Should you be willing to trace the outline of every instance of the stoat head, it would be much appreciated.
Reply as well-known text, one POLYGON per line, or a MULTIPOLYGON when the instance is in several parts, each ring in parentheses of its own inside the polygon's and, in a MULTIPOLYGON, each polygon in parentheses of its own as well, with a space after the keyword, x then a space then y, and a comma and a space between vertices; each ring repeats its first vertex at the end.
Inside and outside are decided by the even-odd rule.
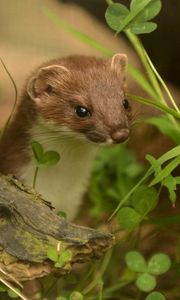
POLYGON ((125 54, 116 54, 110 59, 103 59, 86 56, 75 56, 53 61, 39 69, 29 81, 27 87, 27 91, 31 101, 33 101, 39 116, 45 121, 52 121, 57 128, 66 128, 68 133, 72 133, 75 137, 87 140, 99 144, 103 144, 120 143, 128 139, 130 131, 130 119, 131 111, 129 102, 126 97, 125 92, 126 85, 127 57, 125 54))

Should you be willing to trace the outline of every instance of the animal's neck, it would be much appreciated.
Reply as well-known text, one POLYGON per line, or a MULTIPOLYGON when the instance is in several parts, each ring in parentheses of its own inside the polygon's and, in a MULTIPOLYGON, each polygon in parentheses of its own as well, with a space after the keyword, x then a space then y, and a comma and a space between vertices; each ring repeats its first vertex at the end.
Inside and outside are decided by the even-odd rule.
MULTIPOLYGON (((45 151, 50 150, 56 151, 60 154, 61 158, 58 164, 50 167, 40 169, 38 174, 36 186, 37 191, 41 193, 45 198, 53 204, 57 210, 65 211, 70 219, 73 219, 76 214, 81 201, 82 195, 86 188, 92 165, 94 159, 97 152, 98 147, 91 143, 75 138, 72 133, 68 133, 63 127, 55 130, 54 126, 43 122, 39 122, 31 129, 31 141, 35 140, 41 143, 45 151)), ((35 163, 31 160, 21 171, 21 177, 27 184, 32 185, 35 168, 35 163)), ((30 146, 29 142, 29 151, 31 151, 30 146)))

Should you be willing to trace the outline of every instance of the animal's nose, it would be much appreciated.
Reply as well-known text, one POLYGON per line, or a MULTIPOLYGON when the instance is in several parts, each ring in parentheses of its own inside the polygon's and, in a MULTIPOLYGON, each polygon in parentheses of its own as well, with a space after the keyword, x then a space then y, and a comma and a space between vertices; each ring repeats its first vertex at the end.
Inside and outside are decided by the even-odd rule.
POLYGON ((130 133, 129 129, 125 128, 123 129, 119 129, 111 133, 111 137, 114 143, 121 143, 128 139, 130 133))

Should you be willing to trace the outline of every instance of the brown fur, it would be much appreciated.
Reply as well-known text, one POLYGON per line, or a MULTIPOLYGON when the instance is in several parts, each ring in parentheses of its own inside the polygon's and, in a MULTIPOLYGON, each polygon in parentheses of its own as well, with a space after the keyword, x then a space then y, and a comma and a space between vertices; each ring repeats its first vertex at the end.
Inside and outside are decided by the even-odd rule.
POLYGON ((34 99, 31 99, 26 89, 19 103, 14 119, 2 138, 0 145, 0 171, 3 173, 13 173, 18 174, 18 170, 29 161, 29 146, 31 138, 29 132, 39 116, 48 121, 53 121, 58 125, 67 127, 75 132, 83 133, 90 140, 98 143, 105 141, 111 133, 124 128, 129 128, 130 113, 130 109, 125 110, 123 106, 123 101, 125 97, 125 60, 122 61, 122 73, 121 70, 121 62, 116 58, 112 63, 111 59, 104 59, 85 56, 75 56, 64 58, 47 62, 32 74, 30 89, 34 99), (75 110, 78 105, 86 107, 93 115, 89 118, 80 118, 75 114, 75 110), (66 67, 69 71, 64 70, 57 67, 43 70, 41 69, 53 65, 66 67))

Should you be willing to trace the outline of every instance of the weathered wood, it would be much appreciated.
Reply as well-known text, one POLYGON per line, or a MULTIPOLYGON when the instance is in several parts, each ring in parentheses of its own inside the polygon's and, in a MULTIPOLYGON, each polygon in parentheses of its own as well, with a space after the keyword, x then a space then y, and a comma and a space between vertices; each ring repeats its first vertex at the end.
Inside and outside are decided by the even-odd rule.
POLYGON ((83 227, 68 223, 65 219, 56 215, 42 198, 32 190, 27 188, 14 178, 6 176, 0 176, 0 263, 0 267, 20 280, 25 280, 43 276, 52 271, 53 267, 53 263, 48 260, 47 255, 47 250, 50 245, 56 247, 60 243, 61 250, 70 249, 73 255, 72 261, 57 271, 62 275, 69 272, 73 263, 78 262, 85 262, 90 259, 100 257, 113 245, 114 239, 113 235, 107 233, 103 233, 89 228, 83 227))

